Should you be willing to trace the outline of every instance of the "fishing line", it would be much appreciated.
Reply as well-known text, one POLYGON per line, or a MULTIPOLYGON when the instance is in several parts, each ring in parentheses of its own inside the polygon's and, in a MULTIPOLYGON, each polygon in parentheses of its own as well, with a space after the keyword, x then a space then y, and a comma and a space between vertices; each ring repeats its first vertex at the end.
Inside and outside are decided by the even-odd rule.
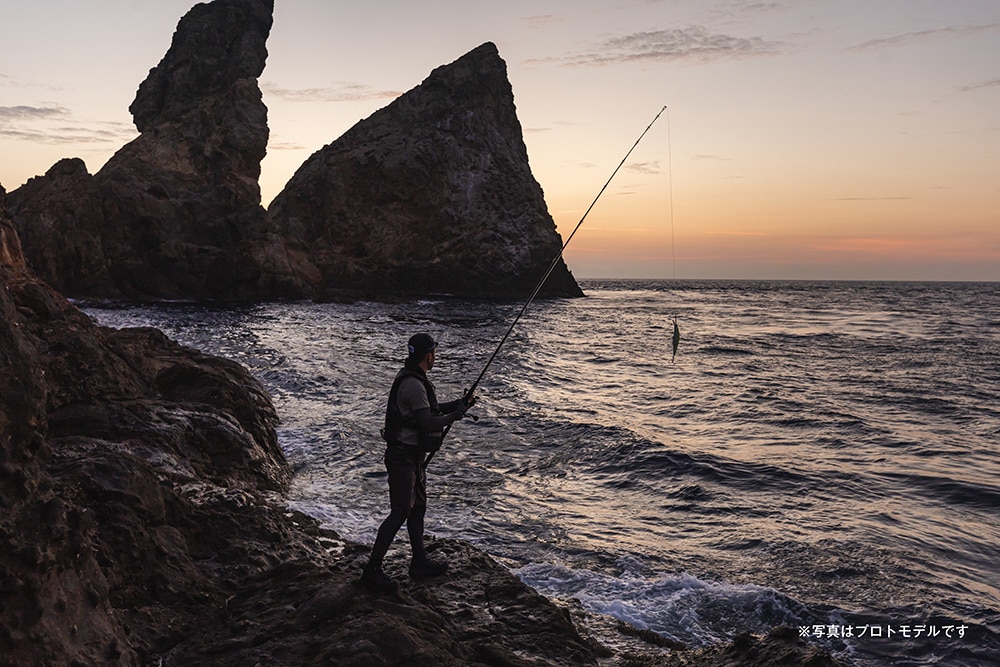
POLYGON ((562 258, 565 250, 615 176, 652 126, 660 116, 668 108, 664 106, 656 115, 625 155, 620 162, 578 222, 558 253, 553 259, 548 269, 542 277, 527 300, 524 304, 471 387, 467 392, 466 396, 472 395, 526 310, 539 293, 542 287, 562 258))
MULTIPOLYGON (((547 270, 539 281, 511 324, 476 379, 463 397, 463 401, 473 395, 475 391, 500 351, 529 306, 536 297, 562 257, 565 250, 615 176, 655 122, 668 109, 665 105, 656 115, 627 152, 585 212, 568 237, 559 252, 553 259, 547 270)), ((424 468, 428 465, 435 452, 431 452, 424 462, 424 468)), ((443 435, 447 435, 452 425, 450 424, 443 429, 443 435)))
MULTIPOLYGON (((672 174, 672 161, 671 128, 669 110, 664 106, 667 111, 666 121, 667 123, 667 146, 668 168, 668 186, 669 212, 671 235, 672 280, 676 281, 676 255, 675 232, 674 204, 672 174)), ((680 340, 680 333, 677 313, 675 312, 671 319, 673 325, 672 340, 672 353, 671 364, 675 363, 677 351, 680 340)))
POLYGON ((671 135, 671 127, 669 109, 665 106, 667 113, 666 119, 667 127, 667 146, 668 168, 668 187, 669 211, 671 234, 672 279, 676 280, 676 257, 673 190, 672 177, 672 158, 671 135))

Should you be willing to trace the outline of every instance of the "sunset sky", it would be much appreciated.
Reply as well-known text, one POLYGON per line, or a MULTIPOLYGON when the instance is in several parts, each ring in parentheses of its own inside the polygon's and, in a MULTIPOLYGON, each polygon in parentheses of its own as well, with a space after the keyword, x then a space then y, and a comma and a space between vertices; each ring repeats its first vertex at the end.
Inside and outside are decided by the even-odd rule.
MULTIPOLYGON (((265 206, 308 156, 448 62, 489 40, 495 43, 507 64, 532 168, 565 239, 628 149, 664 105, 670 110, 654 125, 587 219, 565 254, 576 277, 975 280, 1000 281, 1000 2, 996 0, 671 0, 457 2, 333 2, 329 0, 277 0, 268 61, 260 82, 269 111, 271 139, 260 182, 265 206)), ((195 3, 186 0, 36 0, 5 5, 0 30, 0 182, 10 192, 63 157, 82 157, 93 174, 120 147, 137 135, 127 109, 139 84, 165 54, 178 21, 195 3)))

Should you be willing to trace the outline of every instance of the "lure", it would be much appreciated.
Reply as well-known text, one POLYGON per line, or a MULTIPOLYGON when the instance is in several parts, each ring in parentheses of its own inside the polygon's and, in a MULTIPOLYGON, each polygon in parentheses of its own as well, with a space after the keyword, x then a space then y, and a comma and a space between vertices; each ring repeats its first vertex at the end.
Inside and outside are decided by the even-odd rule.
POLYGON ((673 325, 672 348, 673 354, 671 362, 673 364, 675 360, 677 351, 679 345, 680 339, 680 334, 677 317, 676 316, 672 318, 674 327, 673 325))

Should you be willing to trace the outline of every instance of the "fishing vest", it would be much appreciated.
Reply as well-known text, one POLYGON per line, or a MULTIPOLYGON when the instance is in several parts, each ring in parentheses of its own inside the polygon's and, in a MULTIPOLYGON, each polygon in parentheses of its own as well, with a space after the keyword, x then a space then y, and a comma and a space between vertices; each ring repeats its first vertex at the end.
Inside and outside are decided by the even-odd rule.
POLYGON ((416 378, 422 383, 426 391, 432 415, 440 415, 440 410, 433 384, 429 380, 424 372, 407 368, 402 368, 395 378, 389 394, 384 427, 381 431, 383 439, 390 444, 401 444, 398 439, 403 427, 408 427, 418 431, 419 450, 426 452, 433 452, 439 449, 443 440, 443 432, 439 431, 427 433, 421 432, 415 418, 410 415, 404 416, 398 406, 398 391, 403 380, 410 377, 416 378))

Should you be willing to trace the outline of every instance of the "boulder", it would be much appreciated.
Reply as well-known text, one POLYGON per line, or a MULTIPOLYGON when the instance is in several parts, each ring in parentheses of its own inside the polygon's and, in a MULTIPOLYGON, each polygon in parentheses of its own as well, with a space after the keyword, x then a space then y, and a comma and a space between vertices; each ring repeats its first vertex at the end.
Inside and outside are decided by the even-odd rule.
POLYGON ((143 299, 248 300, 300 296, 306 288, 261 205, 259 174, 268 139, 267 113, 257 82, 267 56, 265 44, 272 24, 273 0, 219 0, 194 6, 179 22, 168 52, 140 86, 130 109, 141 135, 121 149, 92 177, 80 160, 64 160, 10 195, 10 206, 22 236, 26 254, 39 275, 67 295, 143 299))
MULTIPOLYGON (((506 67, 494 44, 486 43, 449 65, 436 68, 425 81, 347 131, 344 135, 308 158, 268 208, 290 248, 306 251, 328 290, 347 290, 379 295, 440 293, 472 297, 524 298, 559 255, 562 243, 547 209, 541 187, 531 173, 506 67)), ((582 292, 560 258, 541 293, 552 296, 579 296, 582 292)))

